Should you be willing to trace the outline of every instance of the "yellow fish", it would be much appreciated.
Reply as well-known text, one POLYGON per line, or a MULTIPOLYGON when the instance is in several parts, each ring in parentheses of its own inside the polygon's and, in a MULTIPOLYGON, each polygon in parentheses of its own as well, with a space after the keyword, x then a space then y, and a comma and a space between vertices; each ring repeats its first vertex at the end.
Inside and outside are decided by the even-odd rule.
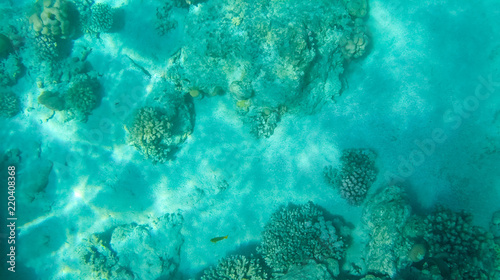
POLYGON ((216 242, 220 241, 224 239, 227 239, 228 235, 221 237, 216 237, 211 239, 210 241, 213 243, 218 243, 216 242))

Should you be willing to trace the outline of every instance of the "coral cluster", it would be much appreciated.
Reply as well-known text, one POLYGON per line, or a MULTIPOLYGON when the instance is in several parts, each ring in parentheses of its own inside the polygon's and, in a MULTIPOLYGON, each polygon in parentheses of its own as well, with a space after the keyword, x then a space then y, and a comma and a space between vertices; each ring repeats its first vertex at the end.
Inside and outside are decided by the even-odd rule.
POLYGON ((344 4, 345 4, 348 11, 351 16, 361 18, 366 16, 368 12, 368 5, 367 0, 343 0, 344 4))
POLYGON ((66 0, 37 0, 37 1, 34 7, 34 11, 30 17, 29 21, 34 31, 38 34, 61 38, 65 38, 71 34, 70 23, 68 16, 68 5, 66 0))
POLYGON ((369 40, 367 34, 366 28, 362 19, 356 19, 354 22, 354 26, 351 33, 345 34, 342 38, 340 42, 340 46, 342 46, 342 51, 344 58, 349 59, 354 58, 358 58, 365 54, 366 50, 369 40))
POLYGON ((171 159, 178 148, 192 132, 194 128, 194 106, 190 95, 183 96, 170 88, 166 89, 170 84, 165 86, 156 91, 154 100, 147 106, 140 108, 135 114, 130 127, 126 127, 129 133, 128 143, 136 147, 143 155, 146 159, 150 159, 154 163, 162 163, 171 159))
POLYGON ((114 11, 111 6, 105 3, 95 3, 94 0, 75 0, 75 5, 78 11, 80 20, 80 27, 83 32, 88 33, 103 33, 108 32, 112 28, 114 21, 114 11))
POLYGON ((413 214, 403 191, 400 187, 388 186, 368 199, 363 212, 363 219, 369 238, 364 259, 367 271, 379 275, 384 275, 396 279, 464 279, 495 279, 499 276, 495 271, 495 249, 491 234, 487 233, 482 229, 472 225, 472 216, 463 212, 455 212, 440 206, 432 213, 424 217, 413 214))
POLYGON ((110 245, 117 253, 118 261, 118 265, 125 268, 132 273, 136 279, 157 279, 161 277, 168 280, 176 270, 179 263, 179 251, 183 241, 180 232, 183 222, 181 214, 167 215, 157 220, 154 227, 143 226, 134 224, 120 226, 113 230, 111 237, 110 245), (136 258, 139 254, 142 258, 136 258))
POLYGON ((163 35, 167 34, 170 30, 176 28, 178 23, 177 22, 177 21, 171 18, 172 13, 173 5, 170 1, 165 1, 164 5, 160 7, 157 8, 156 16, 155 27, 159 35, 163 35))
POLYGON ((494 254, 495 258, 494 263, 494 268, 496 271, 496 275, 499 276, 500 276, 500 244, 494 244, 493 251, 494 249, 494 254))
POLYGON ((266 274, 259 263, 258 259, 252 258, 254 257, 248 258, 244 256, 238 255, 233 256, 229 257, 220 260, 216 268, 211 268, 205 271, 204 274, 201 278, 201 280, 241 280, 239 279, 263 280, 268 279, 266 274))
POLYGON ((17 55, 13 54, 9 54, 6 59, 0 60, 0 86, 5 86, 12 85, 16 83, 21 74, 21 64, 20 59, 17 55))
POLYGON ((156 8, 156 16, 155 27, 157 31, 160 36, 166 35, 170 30, 175 29, 178 25, 178 21, 174 15, 175 8, 188 8, 191 3, 195 1, 183 0, 164 0, 162 6, 156 8))
POLYGON ((378 171, 375 165, 376 153, 369 149, 347 149, 342 152, 340 160, 340 167, 336 168, 329 166, 325 167, 324 172, 327 182, 328 182, 340 191, 340 195, 352 205, 359 205, 364 201, 369 189, 375 180, 378 173, 378 171))
POLYGON ((479 233, 476 228, 472 225, 472 217, 470 214, 463 212, 457 213, 445 208, 440 207, 431 214, 426 217, 425 222, 427 230, 424 236, 425 240, 430 244, 431 253, 436 253, 445 252, 453 258, 463 257, 465 255, 474 255, 478 253, 479 247, 475 245, 477 237, 479 233))
POLYGON ((179 264, 179 250, 183 243, 183 238, 180 232, 183 224, 183 218, 179 213, 167 214, 154 220, 148 225, 127 224, 116 227, 110 232, 92 235, 78 246, 77 251, 82 267, 77 279, 122 279, 126 280, 137 279, 171 279, 179 264))
POLYGON ((20 106, 19 101, 16 95, 11 91, 7 89, 1 88, 0 89, 0 117, 9 118, 15 116, 20 110, 20 106))
POLYGON ((129 143, 133 145, 143 154, 146 159, 151 159, 152 161, 161 163, 167 160, 172 148, 171 149, 172 122, 168 117, 161 109, 153 107, 142 107, 136 114, 130 132, 129 143))
MULTIPOLYGON (((365 0, 339 1, 244 1, 212 0, 196 6, 196 12, 189 12, 185 20, 186 43, 169 65, 167 75, 186 92, 195 87, 204 92, 213 92, 218 86, 224 92, 229 92, 238 101, 251 99, 250 105, 260 110, 264 108, 278 108, 285 105, 292 113, 314 113, 326 102, 340 95, 342 84, 338 76, 344 72, 345 57, 353 58, 361 56, 368 42, 362 18, 368 12, 365 0)), ((160 12, 161 18, 170 18, 171 4, 167 4, 166 8, 160 12)), ((161 27, 160 32, 165 32, 174 25, 168 23, 166 28, 161 27)))
POLYGON ((426 217, 424 221, 425 227, 423 237, 429 246, 429 256, 442 259, 450 267, 454 268, 451 273, 453 279, 487 279, 487 272, 492 270, 484 267, 493 266, 492 238, 485 231, 478 227, 472 225, 472 216, 464 212, 455 212, 439 206, 434 212, 426 217))
POLYGON ((280 120, 280 115, 277 110, 273 110, 266 108, 263 109, 251 117, 251 132, 255 137, 260 138, 264 138, 262 137, 268 138, 272 135, 280 120))
POLYGON ((38 59, 42 61, 51 62, 59 58, 60 54, 60 50, 56 41, 54 37, 49 35, 39 35, 33 38, 32 37, 33 42, 33 46, 35 50, 36 55, 38 59))
MULTIPOLYGON (((109 244, 105 244, 101 238, 97 234, 92 234, 78 246, 76 252, 79 257, 79 260, 82 265, 90 270, 90 276, 95 279, 105 279, 116 278, 120 274, 118 270, 116 253, 111 249, 109 248, 109 244)), ((127 277, 121 279, 133 279, 132 274, 127 277)))
POLYGON ((407 258, 408 250, 403 230, 411 214, 411 209, 407 202, 404 194, 401 188, 396 186, 388 186, 368 200, 363 211, 363 221, 371 238, 368 244, 365 252, 366 266, 368 271, 387 275, 394 276, 398 270, 408 264, 407 258))
POLYGON ((309 260, 313 260, 319 262, 324 262, 330 259, 339 260, 344 256, 346 245, 344 241, 344 237, 340 235, 339 224, 334 225, 333 221, 325 220, 323 212, 319 209, 311 202, 301 206, 292 208, 283 208, 273 214, 268 222, 262 235, 262 243, 258 250, 263 256, 268 266, 272 268, 275 275, 285 273, 294 265, 300 264, 309 260))
POLYGON ((64 96, 64 102, 66 110, 73 116, 78 119, 82 121, 86 121, 89 115, 93 109, 97 106, 99 97, 98 92, 98 83, 95 78, 84 75, 82 75, 81 78, 73 82, 73 84, 68 90, 64 96))
POLYGON ((96 78, 98 74, 94 71, 90 71, 91 67, 86 59, 91 50, 90 48, 82 48, 80 57, 71 57, 65 58, 59 61, 49 61, 45 63, 43 68, 39 69, 39 74, 37 78, 37 84, 39 88, 43 88, 47 86, 54 86, 58 84, 65 86, 87 79, 90 77, 96 78))
POLYGON ((113 24, 113 11, 111 7, 107 4, 103 3, 98 3, 91 6, 91 13, 87 25, 87 30, 94 33, 101 33, 106 32, 110 30, 113 24))

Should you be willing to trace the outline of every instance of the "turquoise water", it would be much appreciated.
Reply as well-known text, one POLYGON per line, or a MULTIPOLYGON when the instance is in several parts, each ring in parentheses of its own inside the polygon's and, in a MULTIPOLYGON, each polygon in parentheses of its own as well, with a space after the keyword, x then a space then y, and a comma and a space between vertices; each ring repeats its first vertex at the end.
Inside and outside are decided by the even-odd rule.
POLYGON ((1 279, 443 279, 500 279, 500 148, 499 88, 500 84, 500 4, 496 1, 407 1, 403 2, 351 0, 290 1, 160 0, 152 1, 28 0, 0 2, 0 140, 2 191, 2 256, 1 279))

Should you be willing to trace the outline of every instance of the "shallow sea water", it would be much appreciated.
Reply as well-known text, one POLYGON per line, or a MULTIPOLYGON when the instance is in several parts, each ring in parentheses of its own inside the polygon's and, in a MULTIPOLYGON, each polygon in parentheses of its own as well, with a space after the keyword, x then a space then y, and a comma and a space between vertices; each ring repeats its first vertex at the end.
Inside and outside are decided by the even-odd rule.
POLYGON ((440 0, 436 1, 332 0, 307 1, 223 0, 98 0, 1 1, 0 7, 0 176, 2 261, 0 279, 253 279, 500 279, 500 26, 500 4, 497 0, 466 1, 440 0))

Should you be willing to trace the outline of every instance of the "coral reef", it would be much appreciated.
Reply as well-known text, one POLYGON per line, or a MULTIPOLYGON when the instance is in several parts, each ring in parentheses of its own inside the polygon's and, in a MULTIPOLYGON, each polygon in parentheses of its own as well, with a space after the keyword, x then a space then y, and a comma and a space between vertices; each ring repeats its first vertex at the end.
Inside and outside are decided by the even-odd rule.
POLYGON ((363 17, 367 15, 368 11, 368 5, 367 0, 343 0, 344 3, 350 15, 354 17, 363 17))
POLYGON ((92 13, 91 9, 94 4, 94 0, 73 0, 73 2, 78 12, 79 16, 79 29, 83 32, 89 33, 91 32, 88 27, 92 13))
POLYGON ((253 95, 253 90, 251 85, 247 80, 246 82, 240 81, 234 81, 230 84, 229 88, 229 92, 230 92, 232 97, 239 101, 240 100, 246 100, 250 99, 253 95))
POLYGON ((429 253, 430 257, 441 258, 449 267, 453 267, 450 276, 454 279, 489 279, 488 273, 494 270, 490 268, 494 265, 494 257, 492 236, 488 234, 482 229, 472 225, 472 215, 464 212, 455 212, 439 206, 435 211, 427 216, 424 221, 425 229, 423 233, 423 237, 429 246, 429 253))
POLYGON ((358 58, 364 55, 369 41, 367 34, 366 28, 362 19, 356 19, 354 22, 354 27, 351 33, 345 34, 340 41, 340 46, 342 46, 342 52, 345 59, 358 58))
POLYGON ((258 138, 264 138, 262 137, 268 138, 273 135, 274 131, 278 124, 280 120, 280 113, 276 110, 272 110, 268 108, 264 108, 252 116, 250 116, 251 128, 251 134, 258 138))
POLYGON ((378 173, 378 171, 375 165, 376 155, 371 149, 347 149, 342 151, 339 168, 335 168, 332 166, 326 166, 324 169, 324 174, 328 183, 332 185, 340 191, 340 195, 352 205, 360 205, 364 200, 369 189, 375 180, 378 173))
POLYGON ((324 262, 330 259, 339 260, 344 256, 346 245, 344 241, 344 237, 340 235, 341 221, 335 221, 325 220, 323 212, 319 209, 311 202, 307 204, 292 208, 283 208, 273 214, 268 222, 262 235, 262 243, 258 250, 263 256, 268 266, 273 269, 273 275, 276 276, 287 272, 293 265, 297 265, 310 260, 314 260, 318 262, 324 262))
POLYGON ((496 270, 495 274, 498 276, 500 276, 500 244, 494 244, 493 250, 494 250, 495 259, 494 264, 494 269, 496 270))
POLYGON ((184 97, 165 85, 159 87, 150 105, 141 108, 135 113, 130 128, 126 127, 129 133, 128 143, 136 147, 143 155, 146 159, 150 159, 154 163, 162 163, 173 158, 173 156, 179 145, 183 143, 192 132, 194 128, 194 107, 191 96, 187 93, 184 97))
MULTIPOLYGON (((90 270, 89 275, 95 279, 117 279, 119 272, 118 272, 116 252, 109 248, 109 244, 105 244, 98 234, 92 234, 78 246, 76 252, 79 257, 79 260, 83 267, 85 267, 90 270)), ((133 279, 133 274, 128 276, 120 279, 133 279)), ((124 275, 120 275, 122 278, 124 275)))
POLYGON ((371 272, 394 276, 398 270, 408 264, 408 252, 411 250, 405 236, 402 233, 411 213, 411 209, 406 200, 403 192, 400 187, 394 186, 389 186, 384 188, 381 192, 376 194, 367 201, 363 211, 363 222, 366 227, 370 237, 370 241, 367 245, 365 256, 367 269, 371 272))
POLYGON ((71 117, 85 122, 93 109, 97 106, 99 97, 98 93, 98 89, 99 85, 96 79, 92 77, 86 75, 82 75, 79 79, 75 80, 72 85, 64 95, 64 101, 67 112, 70 112, 71 117))
POLYGON ((156 16, 155 27, 157 31, 160 36, 166 35, 169 31, 177 27, 177 23, 178 24, 176 20, 172 19, 171 15, 172 15, 173 4, 169 1, 165 1, 163 6, 157 8, 156 16))
POLYGON ((1 88, 0 89, 0 117, 9 118, 14 116, 19 113, 20 109, 20 106, 19 101, 16 95, 11 91, 7 89, 1 88))
MULTIPOLYGON (((71 57, 65 58, 59 61, 50 61, 42 62, 43 67, 38 70, 37 84, 39 88, 54 86, 61 84, 63 87, 89 78, 90 77, 96 78, 98 74, 94 71, 91 71, 91 66, 86 60, 91 50, 90 48, 82 48, 79 57, 71 57)), ((58 89, 62 91, 64 90, 58 89)))
POLYGON ((110 232, 99 234, 92 234, 77 247, 77 251, 82 267, 77 279, 171 279, 172 275, 176 270, 179 263, 179 250, 183 243, 183 238, 180 232, 183 222, 182 216, 177 213, 165 215, 154 220, 147 225, 127 224, 116 227, 110 232))
POLYGON ((91 14, 89 18, 87 25, 86 23, 87 28, 86 29, 91 32, 96 33, 101 33, 106 32, 110 30, 113 24, 113 11, 111 7, 107 4, 103 3, 98 3, 91 6, 91 14))
POLYGON ((216 268, 211 268, 205 271, 203 277, 202 275, 201 280, 238 280, 242 279, 263 280, 268 279, 266 274, 263 270, 257 259, 253 258, 254 257, 248 258, 244 256, 238 255, 225 258, 220 260, 216 268))
POLYGON ((21 74, 21 65, 20 58, 15 54, 9 54, 6 59, 0 60, 0 86, 3 86, 12 85, 16 83, 21 74))
POLYGON ((274 278, 280 280, 319 280, 317 279, 326 280, 334 280, 333 276, 329 272, 327 268, 324 264, 318 264, 313 261, 306 264, 307 265, 292 266, 286 274, 281 277, 274 278))
MULTIPOLYGON (((195 12, 189 12, 185 18, 186 44, 173 58, 168 66, 167 76, 180 86, 182 92, 188 92, 190 88, 197 87, 204 92, 212 92, 214 88, 221 87, 224 92, 229 92, 238 101, 251 99, 251 106, 258 108, 277 108, 285 105, 291 113, 315 113, 325 103, 339 96, 342 88, 339 77, 344 71, 345 58, 353 58, 361 56, 366 49, 367 39, 362 17, 366 14, 367 8, 366 1, 354 0, 349 2, 320 0, 312 2, 308 1, 240 1, 214 0, 198 5, 195 12)), ((163 17, 172 18, 169 14, 172 4, 165 4, 170 6, 160 13, 163 17)), ((160 32, 164 32, 173 25, 169 24, 160 32)))
POLYGON ((151 159, 152 161, 161 163, 166 161, 172 149, 171 147, 172 143, 171 137, 172 123, 165 113, 161 109, 153 107, 142 107, 136 114, 130 131, 129 143, 133 145, 143 154, 146 159, 151 159))
POLYGON ((132 224, 120 226, 113 230, 110 243, 118 258, 118 265, 125 268, 132 273, 138 279, 157 279, 161 277, 165 279, 171 279, 172 275, 176 270, 180 260, 179 252, 180 248, 183 243, 183 239, 180 233, 183 223, 183 219, 181 215, 177 213, 175 214, 168 214, 155 220, 150 226, 132 224), (137 258, 138 254, 141 258, 137 258))
POLYGON ((68 5, 66 0, 37 0, 37 1, 34 7, 34 11, 30 17, 29 21, 34 31, 39 35, 53 36, 59 38, 66 38, 71 34, 70 21, 68 17, 68 5))
POLYGON ((156 8, 156 13, 155 28, 160 36, 166 35, 170 30, 175 29, 178 25, 178 20, 176 16, 173 15, 177 12, 174 12, 175 8, 188 8, 191 3, 195 1, 183 0, 164 0, 162 6, 156 8))
POLYGON ((54 37, 49 35, 40 35, 33 38, 33 46, 35 50, 36 55, 38 59, 42 61, 51 62, 59 58, 60 52, 58 45, 54 37))

